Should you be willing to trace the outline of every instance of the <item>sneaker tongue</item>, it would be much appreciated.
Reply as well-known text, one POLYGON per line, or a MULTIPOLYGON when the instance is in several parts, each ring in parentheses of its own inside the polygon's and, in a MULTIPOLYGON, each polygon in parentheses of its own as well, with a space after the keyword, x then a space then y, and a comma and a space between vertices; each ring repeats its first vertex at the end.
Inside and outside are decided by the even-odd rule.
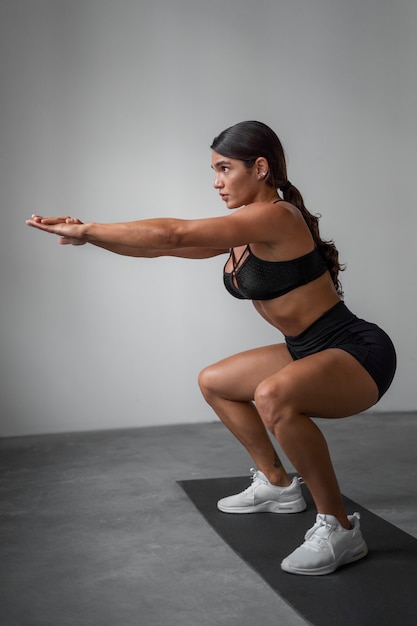
POLYGON ((336 517, 332 515, 322 514, 317 514, 316 522, 325 524, 330 525, 336 528, 339 527, 340 524, 336 517))
POLYGON ((339 522, 334 516, 321 514, 317 514, 316 523, 311 530, 307 532, 306 538, 314 543, 316 542, 320 544, 322 539, 328 539, 334 530, 339 526, 339 522))
POLYGON ((335 529, 335 525, 326 522, 326 515, 317 515, 317 519, 316 523, 306 534, 305 538, 308 543, 309 548, 316 551, 320 551, 325 548, 328 540, 335 529))
POLYGON ((258 470, 256 473, 256 478, 260 480, 266 484, 270 483, 269 482, 269 481, 265 475, 260 471, 258 470))

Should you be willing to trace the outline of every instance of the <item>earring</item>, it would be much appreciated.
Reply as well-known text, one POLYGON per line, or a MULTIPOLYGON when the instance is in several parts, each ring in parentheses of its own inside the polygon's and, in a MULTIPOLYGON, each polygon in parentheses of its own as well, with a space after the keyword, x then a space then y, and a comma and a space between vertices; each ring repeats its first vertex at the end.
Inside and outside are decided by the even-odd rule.
POLYGON ((266 177, 268 173, 269 172, 265 172, 263 173, 258 176, 259 180, 266 178, 266 177))

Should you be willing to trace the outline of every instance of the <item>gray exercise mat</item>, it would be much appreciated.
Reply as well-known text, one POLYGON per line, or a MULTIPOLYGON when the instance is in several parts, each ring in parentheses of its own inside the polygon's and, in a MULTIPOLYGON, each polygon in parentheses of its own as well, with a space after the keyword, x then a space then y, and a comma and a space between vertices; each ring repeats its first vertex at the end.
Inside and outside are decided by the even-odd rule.
POLYGON ((177 481, 205 519, 228 545, 274 589, 290 606, 308 622, 316 626, 390 626, 397 624, 404 626, 415 626, 417 622, 417 539, 397 528, 348 498, 343 497, 348 514, 358 511, 361 516, 361 527, 369 549, 368 556, 357 562, 343 567, 332 574, 324 576, 298 576, 283 572, 280 567, 281 560, 302 543, 305 532, 314 524, 316 514, 311 496, 306 487, 302 484, 303 494, 307 502, 307 511, 295 514, 227 514, 219 512, 215 504, 219 498, 241 491, 250 484, 250 477, 236 477, 177 481))

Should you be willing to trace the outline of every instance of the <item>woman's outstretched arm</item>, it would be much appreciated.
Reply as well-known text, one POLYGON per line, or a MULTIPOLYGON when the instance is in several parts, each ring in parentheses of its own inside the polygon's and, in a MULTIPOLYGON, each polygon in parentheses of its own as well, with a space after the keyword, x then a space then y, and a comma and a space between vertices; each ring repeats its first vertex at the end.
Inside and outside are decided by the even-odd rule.
MULTIPOLYGON (((190 256, 190 248, 206 249, 208 256, 224 253, 228 249, 249 243, 261 242, 265 244, 277 244, 286 230, 297 222, 292 212, 284 207, 278 207, 271 203, 255 203, 243 207, 225 216, 199 219, 155 218, 119 223, 83 223, 79 220, 69 217, 45 217, 34 215, 27 221, 28 225, 59 236, 61 244, 81 245, 88 243, 116 252, 138 256, 181 255, 177 252, 187 248, 188 252, 182 255, 190 256)), ((201 257, 201 251, 196 258, 201 257)))
POLYGON ((82 245, 89 243, 113 253, 126 256, 153 258, 164 256, 169 256, 194 259, 202 259, 216 256, 228 252, 228 249, 205 247, 166 248, 162 249, 135 245, 132 238, 129 234, 129 225, 135 223, 101 225, 106 232, 102 234, 107 241, 103 241, 97 238, 93 239, 86 236, 84 229, 87 225, 77 218, 67 216, 59 217, 44 217, 32 214, 32 218, 26 221, 28 225, 59 236, 61 245, 82 245), (131 245, 125 243, 127 239, 131 245), (112 242, 113 237, 117 242, 112 242))

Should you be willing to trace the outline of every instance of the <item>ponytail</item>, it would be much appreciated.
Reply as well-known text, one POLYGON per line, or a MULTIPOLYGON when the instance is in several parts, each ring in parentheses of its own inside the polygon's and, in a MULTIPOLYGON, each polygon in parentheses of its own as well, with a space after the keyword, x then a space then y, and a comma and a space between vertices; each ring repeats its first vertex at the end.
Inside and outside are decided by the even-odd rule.
POLYGON ((343 291, 341 283, 338 277, 340 271, 344 271, 345 267, 339 264, 339 254, 333 240, 325 240, 321 239, 319 229, 319 221, 320 215, 313 215, 306 209, 302 195, 294 185, 288 181, 279 186, 283 196, 284 200, 296 206, 300 211, 312 235, 314 242, 325 260, 333 282, 338 294, 343 298, 343 291))

